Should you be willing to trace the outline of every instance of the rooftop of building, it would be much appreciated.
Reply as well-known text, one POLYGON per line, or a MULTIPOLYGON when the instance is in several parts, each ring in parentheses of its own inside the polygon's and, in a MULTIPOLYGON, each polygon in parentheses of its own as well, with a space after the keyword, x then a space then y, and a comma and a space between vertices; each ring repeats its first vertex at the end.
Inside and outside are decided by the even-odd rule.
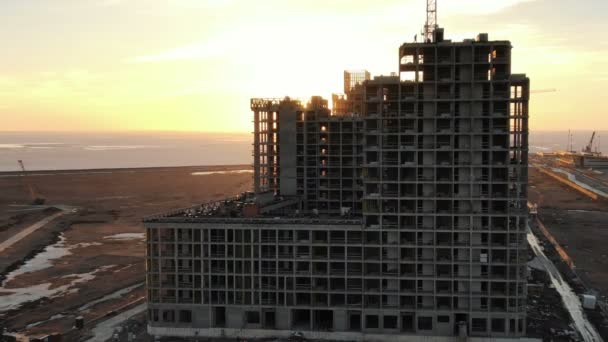
POLYGON ((395 73, 390 74, 392 75, 382 75, 374 76, 373 80, 366 81, 369 83, 366 83, 372 85, 375 84, 383 84, 392 83, 397 84, 401 82, 399 76, 395 73))
POLYGON ((401 49, 407 48, 418 47, 428 47, 458 45, 503 45, 511 47, 511 42, 507 40, 495 40, 493 41, 489 40, 489 35, 486 33, 479 33, 475 38, 465 39, 461 41, 453 41, 448 39, 444 39, 444 28, 439 28, 434 31, 435 39, 432 41, 423 41, 425 40, 418 41, 417 35, 414 42, 406 42, 401 45, 401 49))
POLYGON ((304 212, 298 209, 301 203, 301 199, 296 197, 288 198, 269 193, 259 194, 248 192, 231 198, 207 202, 195 206, 173 210, 168 212, 145 217, 143 221, 147 223, 153 222, 190 223, 258 223, 263 224, 268 223, 279 224, 296 223, 346 225, 356 225, 361 223, 361 218, 351 216, 346 210, 343 215, 321 215, 315 212, 304 212))

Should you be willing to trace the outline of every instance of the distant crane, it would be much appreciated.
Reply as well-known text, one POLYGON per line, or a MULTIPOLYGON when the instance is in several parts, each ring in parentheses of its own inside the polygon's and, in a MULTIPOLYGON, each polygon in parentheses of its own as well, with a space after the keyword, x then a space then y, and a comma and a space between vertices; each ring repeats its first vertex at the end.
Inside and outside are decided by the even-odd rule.
POLYGON ((596 133, 596 131, 593 131, 592 135, 589 142, 583 150, 583 152, 592 154, 593 153, 592 149, 593 143, 596 133))
POLYGON ((22 171, 22 175, 24 184, 26 185, 29 191, 30 196, 33 205, 43 205, 45 202, 45 198, 39 196, 35 190, 34 186, 31 183, 26 170, 24 164, 22 160, 18 160, 18 163, 22 171))
POLYGON ((575 152, 572 145, 573 145, 573 133, 572 135, 571 130, 568 130, 568 142, 567 151, 572 153, 576 153, 575 152))

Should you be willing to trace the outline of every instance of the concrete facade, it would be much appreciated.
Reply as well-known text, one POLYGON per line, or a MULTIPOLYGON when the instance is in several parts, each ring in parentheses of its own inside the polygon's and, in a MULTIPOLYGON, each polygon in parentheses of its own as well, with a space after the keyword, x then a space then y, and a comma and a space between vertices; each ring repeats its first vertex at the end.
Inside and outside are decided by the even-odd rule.
POLYGON ((449 336, 471 336, 511 338, 525 337, 527 181, 528 115, 529 80, 523 75, 511 75, 511 44, 506 41, 488 41, 484 34, 477 39, 455 43, 437 38, 435 42, 403 44, 399 50, 399 74, 364 79, 358 86, 361 113, 331 112, 324 99, 315 96, 306 104, 290 99, 251 99, 254 116, 254 194, 145 219, 148 236, 148 292, 151 331, 180 331, 212 336, 221 328, 244 335, 258 331, 301 331, 313 334, 332 331, 357 334, 449 336))

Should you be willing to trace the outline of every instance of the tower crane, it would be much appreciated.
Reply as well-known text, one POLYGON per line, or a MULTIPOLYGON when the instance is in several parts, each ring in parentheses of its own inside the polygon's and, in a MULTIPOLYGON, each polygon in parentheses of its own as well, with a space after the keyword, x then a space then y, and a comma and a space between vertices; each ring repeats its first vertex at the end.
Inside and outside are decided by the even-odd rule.
POLYGON ((583 152, 592 154, 593 153, 592 149, 593 143, 596 133, 596 131, 593 131, 592 135, 589 142, 584 149, 583 152))
POLYGON ((18 160, 18 163, 21 169, 22 173, 22 178, 24 183, 27 187, 29 191, 30 196, 33 205, 43 205, 45 202, 45 198, 42 197, 38 195, 27 174, 24 164, 22 160, 18 160))
POLYGON ((431 42, 434 40, 433 35, 434 31, 438 28, 437 19, 437 0, 427 0, 426 9, 426 20, 423 31, 423 36, 424 42, 431 42))

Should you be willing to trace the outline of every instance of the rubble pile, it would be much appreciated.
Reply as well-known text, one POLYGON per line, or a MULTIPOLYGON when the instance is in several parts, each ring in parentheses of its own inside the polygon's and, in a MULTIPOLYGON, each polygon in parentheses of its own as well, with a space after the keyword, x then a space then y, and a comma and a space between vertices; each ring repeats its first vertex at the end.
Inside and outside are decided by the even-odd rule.
POLYGON ((556 342, 565 341, 581 341, 571 322, 570 316, 564 307, 559 294, 553 287, 547 273, 537 269, 531 268, 528 284, 527 323, 527 333, 528 337, 540 338, 544 341, 552 341, 556 342))

